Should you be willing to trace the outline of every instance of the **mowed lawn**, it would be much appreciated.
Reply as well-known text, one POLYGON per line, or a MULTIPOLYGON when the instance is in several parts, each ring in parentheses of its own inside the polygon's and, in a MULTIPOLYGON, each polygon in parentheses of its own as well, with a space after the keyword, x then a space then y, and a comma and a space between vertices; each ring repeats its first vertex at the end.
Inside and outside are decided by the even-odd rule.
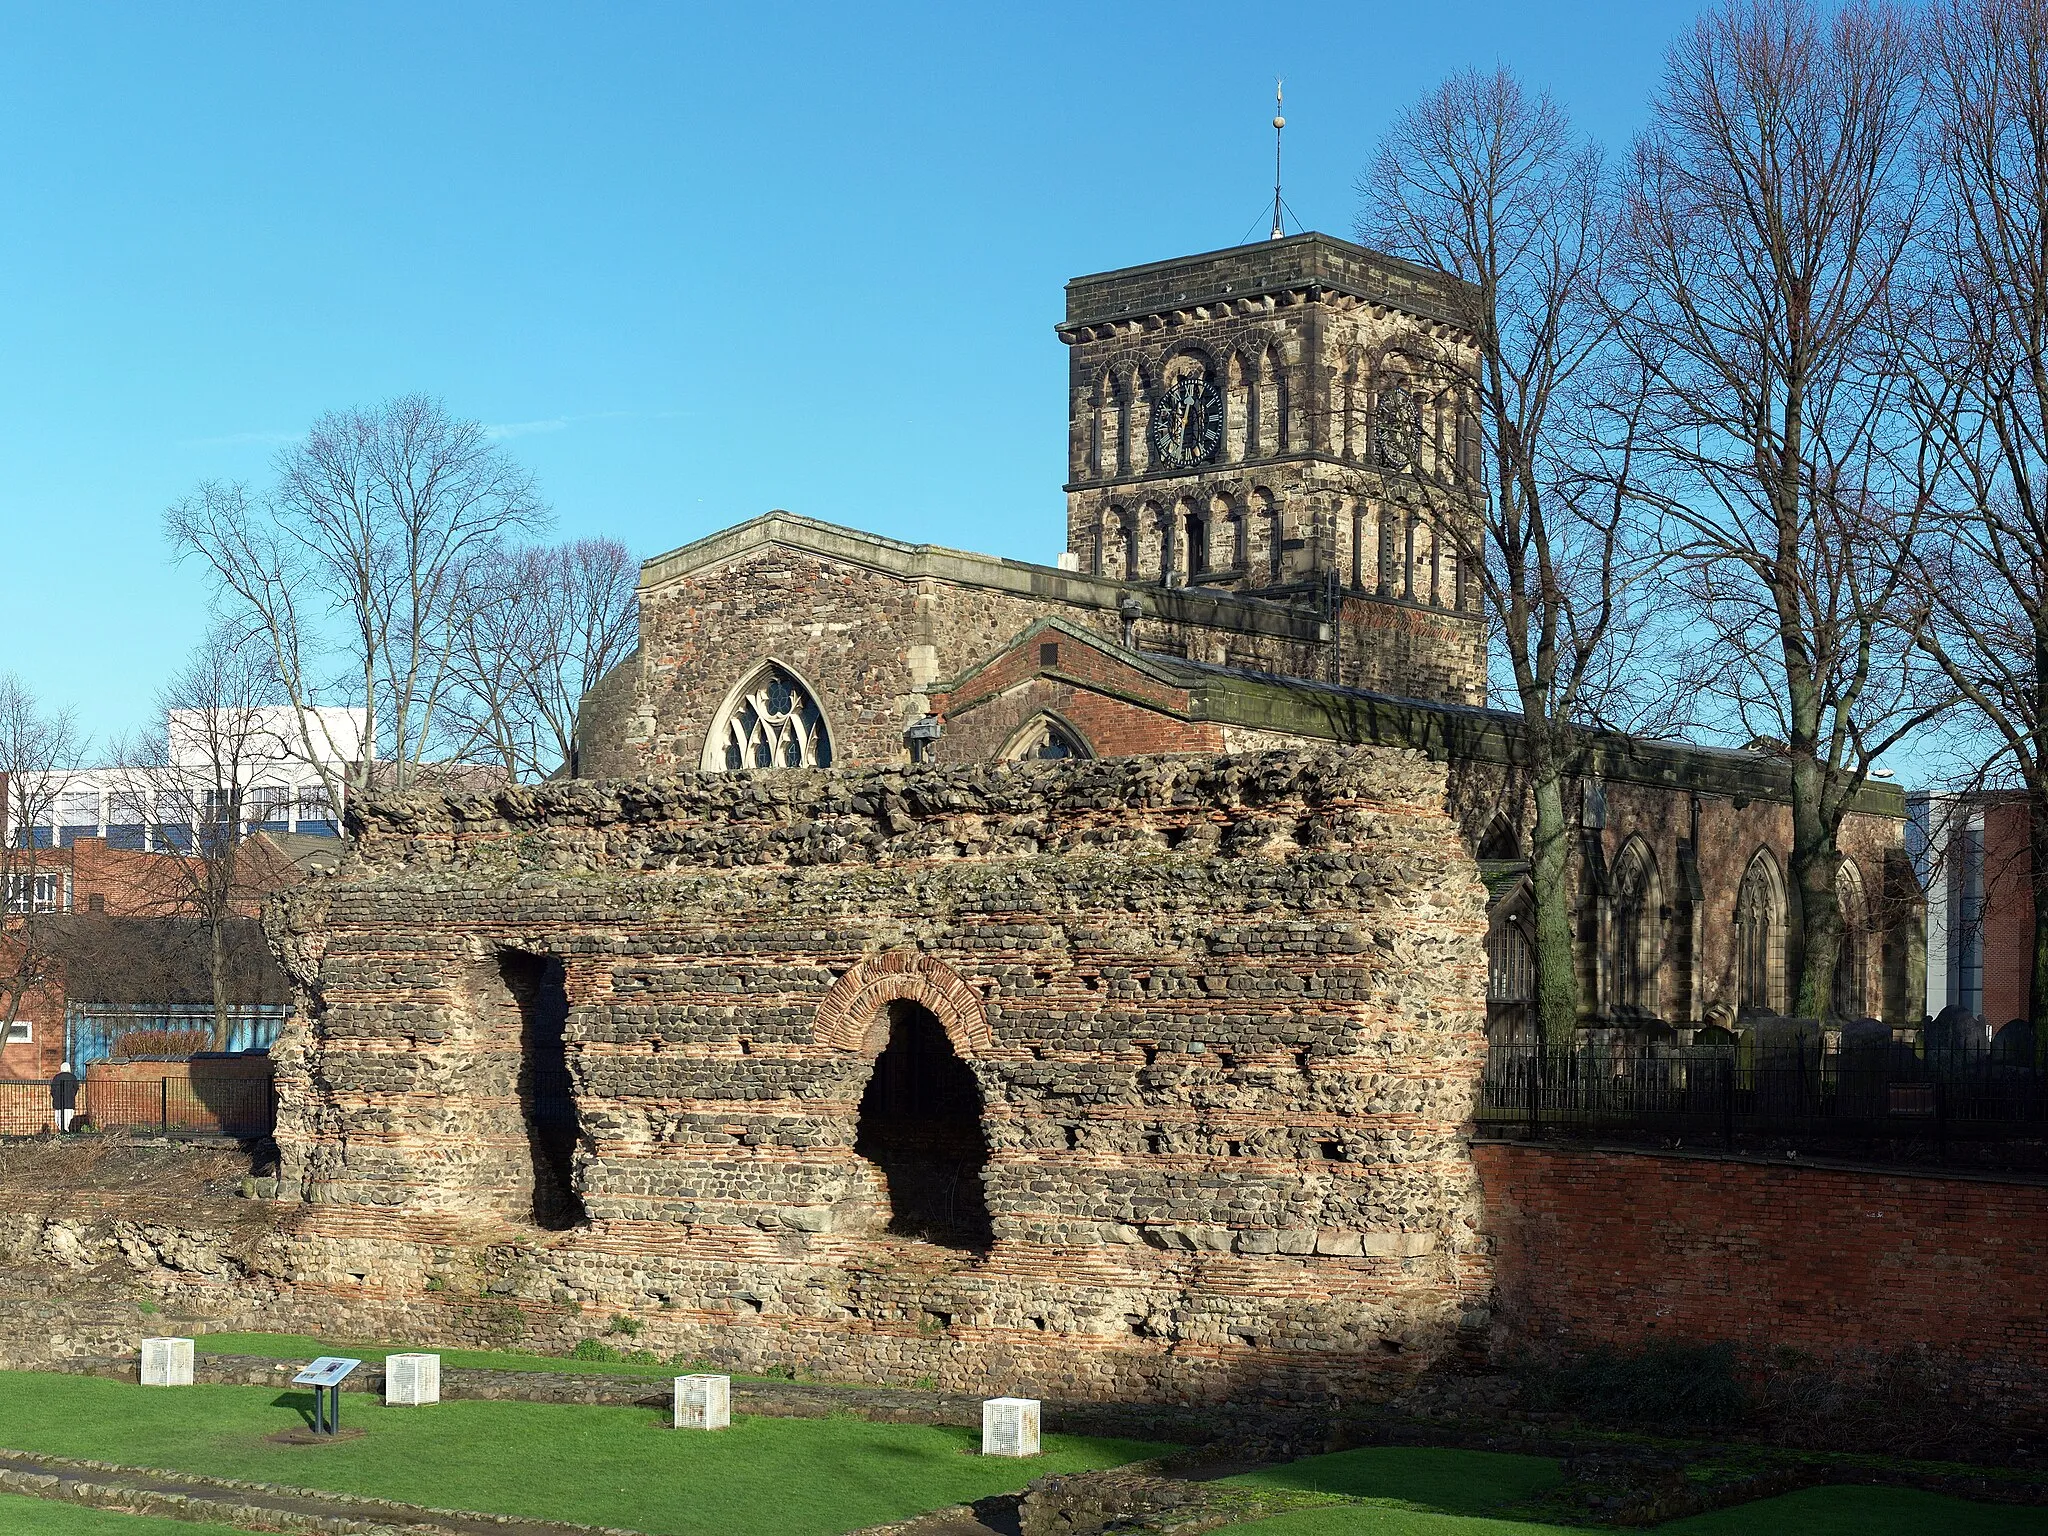
POLYGON ((0 1372, 0 1447, 368 1495, 427 1505, 622 1527, 667 1536, 823 1536, 1020 1488, 1037 1475, 1095 1469, 1155 1455, 1167 1448, 1153 1443, 1048 1435, 1042 1456, 1022 1461, 981 1457, 978 1430, 877 1424, 854 1418, 790 1419, 736 1416, 732 1428, 714 1433, 675 1431, 659 1409, 452 1400, 426 1408, 387 1408, 366 1393, 343 1396, 342 1425, 366 1430, 362 1438, 308 1448, 268 1445, 264 1436, 308 1421, 311 1393, 242 1386, 151 1388, 100 1378, 0 1372))
MULTIPOLYGON (((1543 1493, 1562 1480, 1557 1463, 1543 1458, 1479 1452, 1399 1448, 1368 1448, 1309 1458, 1228 1479, 1231 1484, 1343 1496, 1360 1502, 1303 1510, 1224 1528, 1234 1536, 1575 1536, 1586 1528, 1506 1518, 1499 1510, 1543 1493)), ((1660 1536, 2001 1536, 2048 1536, 2048 1509, 1974 1503, 1908 1489, 1822 1486, 1656 1526, 1660 1536)))
POLYGON ((246 1532, 215 1524, 202 1524, 157 1517, 126 1515, 18 1495, 0 1494, 0 1531, 10 1536, 247 1536, 246 1532))

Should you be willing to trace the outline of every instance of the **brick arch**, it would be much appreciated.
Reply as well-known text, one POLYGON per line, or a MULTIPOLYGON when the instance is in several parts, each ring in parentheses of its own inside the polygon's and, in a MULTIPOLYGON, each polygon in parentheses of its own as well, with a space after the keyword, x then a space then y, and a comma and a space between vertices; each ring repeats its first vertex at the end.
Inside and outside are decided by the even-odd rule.
POLYGON ((985 1053, 995 1043, 980 996, 958 972, 936 958, 907 951, 897 951, 859 962, 834 982, 819 1005, 814 1021, 814 1040, 833 1049, 877 1055, 887 1043, 886 1003, 899 1000, 914 1001, 933 1013, 963 1060, 985 1053))

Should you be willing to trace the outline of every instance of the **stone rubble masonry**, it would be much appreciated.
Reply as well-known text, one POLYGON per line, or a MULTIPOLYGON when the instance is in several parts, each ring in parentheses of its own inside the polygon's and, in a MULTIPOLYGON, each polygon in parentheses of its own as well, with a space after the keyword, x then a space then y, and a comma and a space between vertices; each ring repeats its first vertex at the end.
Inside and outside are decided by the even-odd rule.
POLYGON ((770 1362, 824 1375, 1091 1399, 1197 1400, 1389 1387, 1481 1338, 1491 1280, 1466 1129, 1483 1054, 1484 889, 1444 804, 1444 769, 1412 751, 1368 749, 556 783, 475 798, 403 796, 363 806, 349 862, 273 909, 272 935, 301 1003, 277 1050, 283 1187, 302 1199, 290 1237, 294 1289, 515 1318, 526 1335, 574 1338, 616 1311, 641 1319, 650 1346, 741 1371, 770 1362), (889 1235, 879 1172, 855 1151, 858 1111, 893 1001, 929 1008, 979 1086, 993 1244, 982 1254, 889 1235), (532 1226, 534 1168, 515 1097, 521 1018, 497 962, 505 950, 560 959, 568 1005, 567 1057, 581 1123, 572 1176, 586 1219, 567 1232, 532 1226))

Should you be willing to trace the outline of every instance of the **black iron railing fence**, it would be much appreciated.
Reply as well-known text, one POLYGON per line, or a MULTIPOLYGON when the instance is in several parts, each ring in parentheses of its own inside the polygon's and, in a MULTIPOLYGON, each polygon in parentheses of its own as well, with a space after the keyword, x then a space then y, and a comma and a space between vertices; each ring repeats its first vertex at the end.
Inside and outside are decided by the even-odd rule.
POLYGON ((1601 1139, 1752 1150, 1808 1150, 1915 1160, 1960 1160, 1985 1164, 2048 1165, 2048 1075, 2035 1063, 1989 1047, 1924 1049, 1897 1042, 1859 1042, 1850 1048, 1831 1048, 1819 1038, 1784 1042, 1684 1047, 1584 1044, 1562 1050, 1527 1044, 1493 1046, 1484 1069, 1477 1120, 1481 1136, 1601 1139))

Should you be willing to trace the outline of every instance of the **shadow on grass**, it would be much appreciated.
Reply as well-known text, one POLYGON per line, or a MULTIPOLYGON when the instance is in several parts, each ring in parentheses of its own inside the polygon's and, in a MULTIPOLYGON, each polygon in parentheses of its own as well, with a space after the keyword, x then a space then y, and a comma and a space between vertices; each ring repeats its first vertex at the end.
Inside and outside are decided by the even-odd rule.
POLYGON ((1550 1459, 1501 1453, 1401 1447, 1370 1447, 1312 1457, 1223 1479, 1224 1484, 1330 1494, 1383 1501, 1421 1511, 1460 1515, 1485 1515, 1544 1493, 1564 1480, 1558 1464, 1550 1459))
POLYGON ((297 1413, 306 1428, 310 1430, 316 1427, 315 1396, 310 1392, 284 1392, 272 1400, 272 1406, 291 1409, 297 1413))

